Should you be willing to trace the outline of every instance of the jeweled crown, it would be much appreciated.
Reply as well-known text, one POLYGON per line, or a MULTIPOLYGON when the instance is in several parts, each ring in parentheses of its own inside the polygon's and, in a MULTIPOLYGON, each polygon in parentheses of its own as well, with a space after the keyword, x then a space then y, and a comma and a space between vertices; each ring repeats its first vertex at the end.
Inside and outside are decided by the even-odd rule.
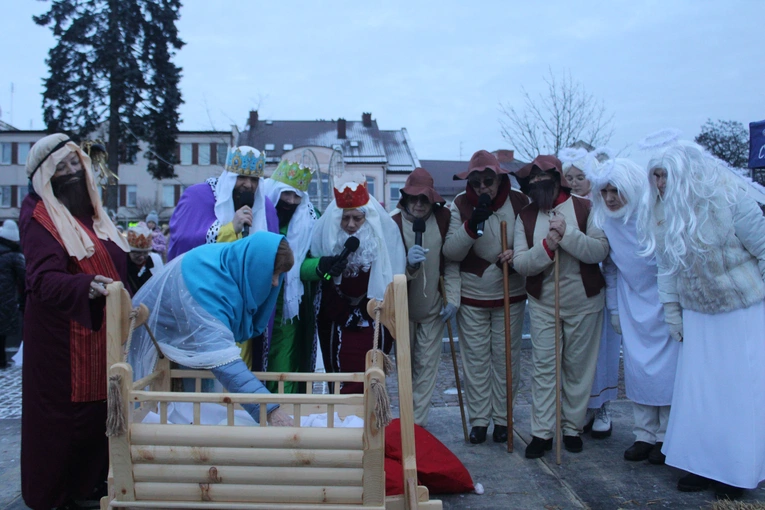
POLYGON ((307 192, 310 183, 314 172, 309 168, 301 166, 300 164, 291 162, 287 160, 282 160, 277 167, 271 176, 271 179, 281 182, 303 192, 307 192))
POLYGON ((262 177, 264 173, 265 163, 265 155, 253 148, 248 146, 242 146, 229 149, 226 162, 225 169, 230 172, 244 176, 255 177, 262 177))
POLYGON ((153 239, 151 233, 147 228, 144 233, 135 228, 131 228, 128 230, 127 237, 128 243, 131 249, 135 251, 151 251, 153 244, 153 239))
POLYGON ((369 201, 370 197, 368 191, 366 182, 361 183, 349 182, 342 185, 341 189, 335 188, 333 189, 337 207, 343 209, 355 209, 366 205, 369 201))

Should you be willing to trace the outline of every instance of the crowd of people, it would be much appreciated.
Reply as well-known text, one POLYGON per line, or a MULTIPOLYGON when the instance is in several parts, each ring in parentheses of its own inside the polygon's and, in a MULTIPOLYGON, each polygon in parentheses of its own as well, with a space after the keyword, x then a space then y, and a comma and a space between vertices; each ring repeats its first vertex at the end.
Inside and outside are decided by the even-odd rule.
MULTIPOLYGON (((222 174, 185 190, 171 218, 168 244, 155 212, 122 235, 103 208, 88 156, 64 134, 48 135, 31 148, 26 165, 31 188, 21 207, 19 223, 5 222, 0 230, 0 286, 3 293, 3 339, 14 327, 11 316, 24 309, 24 343, 21 470, 23 499, 33 509, 72 508, 103 493, 108 468, 104 307, 108 283, 119 281, 151 311, 149 325, 164 355, 179 366, 211 370, 222 387, 234 392, 269 393, 252 371, 311 372, 321 363, 328 372, 363 372, 366 353, 377 342, 386 353, 394 347, 393 337, 382 327, 378 339, 366 303, 381 298, 397 273, 408 278, 414 422, 425 427, 436 380, 445 323, 457 320, 471 443, 485 443, 490 424, 494 443, 512 441, 507 389, 518 395, 524 310, 528 307, 531 337, 531 439, 524 456, 542 458, 556 439, 556 376, 560 378, 562 447, 573 454, 583 451, 582 433, 607 438, 613 430, 607 403, 616 398, 620 350, 623 354, 626 396, 633 401, 635 442, 624 452, 624 460, 673 465, 688 472, 676 485, 681 492, 713 488, 718 496, 735 498, 765 479, 765 437, 758 428, 765 420, 765 223, 762 190, 696 145, 663 131, 642 142, 653 155, 647 168, 598 150, 568 149, 557 155, 540 155, 511 175, 490 151, 478 151, 454 178, 465 182, 465 190, 449 204, 440 196, 427 169, 418 168, 409 175, 394 213, 389 214, 368 190, 364 175, 346 174, 335 183, 333 202, 322 212, 313 207, 308 191, 313 171, 286 159, 266 178, 264 155, 252 146, 231 147, 222 174), (510 328, 511 368, 506 366, 506 323, 510 328)), ((158 351, 144 330, 135 333, 128 355, 137 379, 153 370, 158 351)), ((266 414, 270 425, 291 426, 292 418, 270 403, 266 414)), ((342 383, 341 393, 363 392, 363 383, 342 383)), ((303 391, 298 384, 284 384, 284 392, 303 391)), ((259 408, 244 406, 257 422, 259 408)))

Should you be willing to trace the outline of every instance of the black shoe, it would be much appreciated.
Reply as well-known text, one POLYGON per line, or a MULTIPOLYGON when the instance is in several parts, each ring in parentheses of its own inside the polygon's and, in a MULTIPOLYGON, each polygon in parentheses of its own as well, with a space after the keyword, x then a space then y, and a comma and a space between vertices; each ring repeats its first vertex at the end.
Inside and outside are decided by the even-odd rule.
POLYGON ((648 456, 649 463, 656 465, 665 465, 666 456, 662 453, 661 449, 663 445, 663 442, 657 442, 651 450, 648 456))
POLYGON ((628 448, 624 453, 624 459, 630 461, 642 461, 648 459, 650 454, 654 448, 654 444, 649 443, 642 441, 636 441, 633 445, 628 448))
POLYGON ((552 449, 552 445, 553 441, 552 438, 548 439, 543 439, 532 435, 532 440, 527 447, 525 451, 525 457, 530 459, 534 459, 543 457, 545 451, 549 451, 552 449))
POLYGON ((741 498, 743 494, 744 489, 719 482, 714 483, 715 496, 717 500, 736 500, 741 498))
POLYGON ((471 428, 471 431, 469 437, 470 443, 474 444, 478 444, 483 443, 486 441, 487 430, 488 426, 476 426, 471 428))
POLYGON ((580 453, 583 449, 583 444, 582 440, 580 436, 573 436, 563 435, 563 445, 566 450, 573 453, 580 453))
POLYGON ((694 474, 690 473, 678 479, 677 489, 682 492, 696 492, 706 490, 709 486, 711 481, 710 479, 694 474))
POLYGON ((508 427, 500 425, 494 425, 493 434, 492 436, 495 443, 503 443, 508 441, 508 427))

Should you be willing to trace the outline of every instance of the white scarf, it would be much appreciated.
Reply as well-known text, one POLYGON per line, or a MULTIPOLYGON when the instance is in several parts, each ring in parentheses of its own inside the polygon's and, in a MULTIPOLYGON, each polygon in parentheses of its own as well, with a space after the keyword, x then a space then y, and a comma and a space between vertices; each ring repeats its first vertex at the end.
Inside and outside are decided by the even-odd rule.
MULTIPOLYGON (((215 215, 221 226, 231 223, 235 215, 233 193, 238 174, 224 170, 218 179, 214 191, 216 203, 214 207, 215 215)), ((263 231, 267 231, 267 221, 265 207, 265 196, 262 190, 262 180, 261 178, 255 193, 255 200, 252 208, 253 216, 253 222, 250 228, 250 232, 263 231)))
MULTIPOLYGON (((358 209, 365 213, 366 222, 369 223, 378 241, 378 246, 386 248, 380 250, 377 258, 372 264, 367 292, 367 297, 382 300, 388 284, 393 281, 393 275, 405 273, 406 254, 398 227, 392 219, 375 198, 370 196, 369 202, 358 209)), ((317 220, 314 230, 311 246, 311 252, 313 256, 330 256, 335 254, 334 250, 340 229, 343 209, 338 208, 334 200, 327 208, 324 214, 317 220)))
POLYGON ((283 191, 293 191, 302 199, 289 222, 286 239, 294 254, 294 265, 284 278, 284 302, 282 316, 282 323, 293 320, 295 317, 299 318, 299 309, 304 291, 304 286, 300 276, 301 266, 309 250, 312 236, 317 217, 313 206, 307 193, 298 190, 284 183, 269 178, 263 180, 259 187, 265 196, 269 198, 275 206, 278 202, 283 191))

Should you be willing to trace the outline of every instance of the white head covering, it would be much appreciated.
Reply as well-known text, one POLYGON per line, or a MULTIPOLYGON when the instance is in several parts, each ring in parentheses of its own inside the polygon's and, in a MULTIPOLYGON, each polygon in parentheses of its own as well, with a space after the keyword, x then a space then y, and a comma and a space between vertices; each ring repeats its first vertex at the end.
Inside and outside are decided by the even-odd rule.
POLYGON ((286 274, 284 284, 284 304, 282 317, 284 322, 291 320, 299 315, 299 307, 304 291, 304 286, 300 278, 300 269, 310 247, 312 235, 317 218, 314 208, 307 193, 299 190, 282 182, 269 178, 263 180, 259 186, 265 196, 269 198, 275 206, 278 202, 282 191, 292 191, 302 198, 290 221, 286 237, 288 243, 293 252, 295 262, 291 270, 286 274))
MULTIPOLYGON (((358 208, 365 213, 366 222, 370 225, 380 247, 385 247, 379 250, 378 256, 372 263, 367 293, 367 298, 383 299, 387 285, 393 281, 393 276, 397 274, 404 274, 406 257, 404 246, 398 227, 389 215, 374 197, 370 195, 368 203, 358 208)), ((340 232, 343 209, 338 207, 334 199, 329 205, 323 215, 317 220, 314 230, 311 246, 311 252, 313 256, 329 256, 334 255, 333 251, 340 232)), ((337 189, 341 190, 347 188, 355 190, 360 182, 366 182, 358 177, 356 181, 347 182, 337 189)))
POLYGON ((30 149, 26 164, 27 175, 31 178, 34 191, 40 196, 68 254, 80 260, 96 253, 91 239, 85 230, 69 211, 54 195, 50 181, 56 170, 57 165, 72 152, 76 152, 80 158, 85 172, 88 193, 95 212, 93 218, 93 229, 99 239, 110 240, 126 252, 130 251, 127 241, 119 232, 103 208, 92 172, 91 159, 72 141, 66 135, 58 133, 42 138, 30 149))
POLYGON ((17 225, 15 221, 11 220, 5 220, 0 230, 0 237, 13 242, 19 242, 20 240, 19 230, 17 225))
POLYGON ((630 160, 623 158, 610 159, 599 165, 592 167, 585 173, 592 186, 593 222, 601 229, 607 216, 614 217, 618 216, 626 224, 638 210, 639 205, 643 199, 643 195, 647 192, 648 182, 645 177, 645 169, 630 160), (614 215, 608 210, 600 193, 609 183, 615 187, 625 203, 618 215, 614 215))
MULTIPOLYGON (((238 174, 224 170, 218 179, 215 190, 216 202, 214 207, 216 218, 222 226, 229 223, 233 220, 235 212, 234 208, 233 193, 238 174)), ((267 221, 265 209, 265 199, 260 182, 255 192, 255 200, 252 208, 253 214, 253 223, 250 230, 254 231, 267 230, 267 221)))

